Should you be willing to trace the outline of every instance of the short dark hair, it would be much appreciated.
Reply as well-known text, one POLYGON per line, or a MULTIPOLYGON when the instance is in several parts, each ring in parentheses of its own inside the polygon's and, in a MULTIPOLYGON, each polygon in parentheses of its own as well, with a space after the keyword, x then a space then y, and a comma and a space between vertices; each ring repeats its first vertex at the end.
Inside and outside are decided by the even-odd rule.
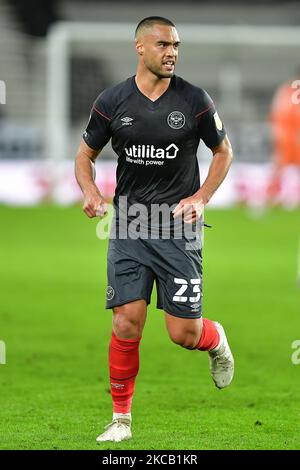
POLYGON ((166 25, 170 26, 175 27, 175 24, 173 22, 166 18, 158 16, 149 16, 151 17, 147 17, 141 20, 138 24, 135 31, 135 38, 142 27, 151 27, 155 24, 159 24, 166 25))

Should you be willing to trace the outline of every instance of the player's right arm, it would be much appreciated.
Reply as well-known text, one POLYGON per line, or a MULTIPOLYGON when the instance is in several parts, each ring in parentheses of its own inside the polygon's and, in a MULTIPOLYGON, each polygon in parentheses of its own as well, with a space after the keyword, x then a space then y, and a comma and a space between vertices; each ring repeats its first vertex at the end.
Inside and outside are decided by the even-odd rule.
POLYGON ((95 150, 88 146, 82 137, 76 156, 75 163, 75 175, 84 197, 83 210, 88 217, 92 218, 105 212, 105 201, 94 181, 93 174, 93 165, 101 150, 95 150))
POLYGON ((109 100, 106 92, 102 92, 98 97, 93 105, 87 126, 80 143, 75 162, 75 173, 77 181, 83 193, 84 197, 83 210, 89 218, 106 215, 105 201, 94 181, 93 174, 93 164, 100 152, 110 139, 111 135, 110 120, 111 122, 109 100))

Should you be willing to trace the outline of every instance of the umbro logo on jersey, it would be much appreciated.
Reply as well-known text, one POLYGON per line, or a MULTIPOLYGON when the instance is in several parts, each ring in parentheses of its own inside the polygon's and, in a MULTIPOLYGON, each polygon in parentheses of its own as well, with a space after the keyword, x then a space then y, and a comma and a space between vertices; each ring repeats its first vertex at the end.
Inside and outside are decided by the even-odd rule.
POLYGON ((121 118, 122 124, 122 125, 131 126, 132 124, 133 118, 127 116, 123 118, 121 118))

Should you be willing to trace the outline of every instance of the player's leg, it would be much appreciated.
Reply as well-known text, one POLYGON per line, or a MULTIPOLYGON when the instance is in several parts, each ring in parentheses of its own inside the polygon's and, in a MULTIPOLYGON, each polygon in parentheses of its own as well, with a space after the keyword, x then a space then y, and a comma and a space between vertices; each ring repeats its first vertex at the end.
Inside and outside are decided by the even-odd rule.
POLYGON ((139 300, 120 306, 113 308, 113 329, 110 343, 109 352, 110 383, 114 417, 121 415, 130 415, 136 377, 139 370, 139 346, 146 319, 147 311, 147 304, 145 300, 139 300))
POLYGON ((195 348, 199 342, 201 336, 203 324, 202 318, 193 319, 183 318, 176 317, 172 315, 165 312, 165 318, 167 330, 170 338, 174 343, 179 345, 187 349, 195 349, 195 348))
POLYGON ((123 305, 114 307, 113 310, 113 324, 112 335, 109 348, 110 387, 113 404, 113 418, 111 423, 106 427, 106 431, 97 438, 97 442, 106 441, 119 441, 126 440, 131 438, 131 406, 134 392, 135 380, 139 370, 139 346, 146 319, 147 311, 147 304, 145 300, 138 300, 123 305))
POLYGON ((166 312, 165 318, 168 332, 170 337, 173 342, 187 349, 196 349, 202 351, 207 351, 209 356, 210 371, 215 384, 219 388, 223 388, 229 385, 232 381, 234 370, 234 362, 223 327, 218 323, 205 318, 191 319, 193 318, 180 318, 166 312))
POLYGON ((139 368, 139 346, 146 319, 147 305, 150 301, 154 278, 153 272, 142 263, 145 258, 142 244, 137 240, 110 240, 108 255, 108 283, 106 308, 113 309, 113 318, 112 333, 109 350, 110 387, 113 404, 113 420, 104 433, 96 439, 100 441, 120 441, 131 438, 131 406, 134 390, 135 381, 139 368))
POLYGON ((234 364, 232 355, 229 348, 224 330, 221 325, 206 318, 202 318, 202 259, 201 240, 199 236, 193 241, 187 238, 164 240, 163 244, 152 242, 153 248, 160 252, 160 264, 154 267, 157 280, 158 302, 157 306, 165 311, 167 328, 171 339, 177 344, 188 349, 197 349, 203 351, 208 351, 212 377, 217 387, 222 388, 228 385, 232 381, 234 364), (168 257, 163 257, 164 253, 168 253, 168 257))

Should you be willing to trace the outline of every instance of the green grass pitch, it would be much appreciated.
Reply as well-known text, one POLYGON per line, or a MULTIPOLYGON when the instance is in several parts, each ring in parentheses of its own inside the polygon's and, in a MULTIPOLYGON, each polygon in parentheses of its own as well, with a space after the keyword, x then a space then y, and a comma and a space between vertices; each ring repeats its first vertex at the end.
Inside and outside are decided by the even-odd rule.
POLYGON ((156 310, 154 292, 141 345, 141 364, 133 405, 133 439, 129 442, 96 444, 95 438, 111 418, 111 400, 108 388, 107 351, 111 328, 111 313, 103 308, 106 273, 106 242, 96 238, 96 220, 88 220, 79 207, 65 208, 45 206, 31 209, 0 208, 1 229, 0 234, 0 339, 6 342, 6 365, 0 365, 1 410, 0 415, 0 449, 288 449, 300 449, 300 366, 292 363, 292 342, 300 337, 300 289, 296 287, 297 254, 300 226, 300 211, 271 210, 258 219, 253 218, 243 209, 207 211, 206 221, 214 227, 205 231, 204 268, 204 316, 222 322, 226 329, 236 362, 236 376, 231 386, 223 391, 215 388, 208 372, 207 354, 183 349, 171 343, 166 332, 163 312, 156 310))

